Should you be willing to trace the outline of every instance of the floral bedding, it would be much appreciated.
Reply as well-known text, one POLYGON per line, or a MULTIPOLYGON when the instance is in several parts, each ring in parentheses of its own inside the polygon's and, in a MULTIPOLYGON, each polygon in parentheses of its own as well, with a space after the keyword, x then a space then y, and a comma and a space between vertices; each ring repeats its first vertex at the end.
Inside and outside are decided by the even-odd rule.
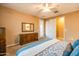
POLYGON ((58 42, 48 47, 42 51, 35 55, 36 56, 62 56, 65 49, 66 49, 67 43, 68 42, 60 41, 62 42, 58 42))

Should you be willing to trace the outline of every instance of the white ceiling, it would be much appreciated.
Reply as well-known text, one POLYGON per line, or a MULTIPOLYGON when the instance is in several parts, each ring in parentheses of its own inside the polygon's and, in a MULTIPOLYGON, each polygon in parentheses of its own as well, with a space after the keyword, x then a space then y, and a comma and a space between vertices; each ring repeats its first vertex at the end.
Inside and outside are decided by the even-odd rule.
MULTIPOLYGON (((52 17, 63 14, 75 11, 79 10, 79 3, 60 3, 56 4, 58 5, 57 9, 56 7, 54 11, 52 8, 52 12, 46 13, 41 13, 39 12, 40 10, 39 6, 43 5, 40 3, 7 3, 5 4, 0 4, 1 5, 12 9, 16 10, 20 12, 26 13, 36 16, 45 18, 52 17), (55 10, 60 11, 58 13, 54 13, 55 10)), ((50 6, 53 7, 53 5, 50 6)))

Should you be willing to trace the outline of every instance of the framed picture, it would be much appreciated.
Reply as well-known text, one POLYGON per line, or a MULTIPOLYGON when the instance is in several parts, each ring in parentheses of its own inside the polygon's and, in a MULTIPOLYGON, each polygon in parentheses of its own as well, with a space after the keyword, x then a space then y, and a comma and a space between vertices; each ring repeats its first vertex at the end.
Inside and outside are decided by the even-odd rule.
POLYGON ((34 32, 34 24, 32 23, 22 23, 22 32, 34 32))

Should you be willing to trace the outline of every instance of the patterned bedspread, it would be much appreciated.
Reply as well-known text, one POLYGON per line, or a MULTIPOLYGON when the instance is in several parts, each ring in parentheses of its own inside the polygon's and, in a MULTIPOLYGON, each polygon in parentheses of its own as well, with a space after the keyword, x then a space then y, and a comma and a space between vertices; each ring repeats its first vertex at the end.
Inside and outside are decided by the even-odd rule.
POLYGON ((67 42, 58 42, 54 44, 45 49, 39 53, 34 56, 62 56, 65 49, 67 45, 67 42))

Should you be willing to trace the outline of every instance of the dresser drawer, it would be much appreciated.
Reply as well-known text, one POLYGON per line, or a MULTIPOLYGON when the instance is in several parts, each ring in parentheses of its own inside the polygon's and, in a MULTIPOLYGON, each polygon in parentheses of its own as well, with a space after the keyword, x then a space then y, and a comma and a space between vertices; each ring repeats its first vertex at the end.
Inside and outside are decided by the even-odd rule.
POLYGON ((26 44, 31 42, 39 40, 38 39, 38 33, 31 33, 27 34, 20 34, 20 45, 26 44))

